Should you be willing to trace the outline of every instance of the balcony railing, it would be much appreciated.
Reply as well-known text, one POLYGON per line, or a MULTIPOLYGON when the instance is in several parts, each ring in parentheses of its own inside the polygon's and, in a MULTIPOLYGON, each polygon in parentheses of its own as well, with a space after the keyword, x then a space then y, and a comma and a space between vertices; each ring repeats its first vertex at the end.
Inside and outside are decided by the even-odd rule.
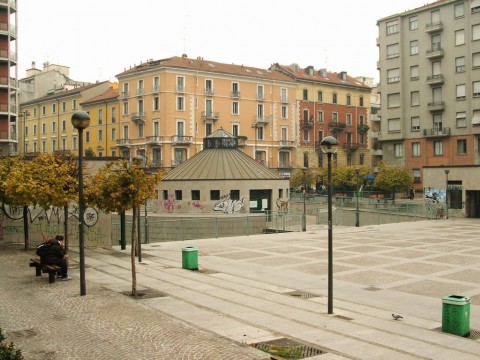
POLYGON ((265 96, 264 93, 257 93, 256 98, 258 100, 263 100, 261 101, 265 100, 265 96))
POLYGON ((152 92, 154 93, 158 93, 160 90, 160 86, 158 85, 154 85, 156 86, 153 86, 152 92))
POLYGON ((252 125, 252 127, 263 126, 268 124, 270 119, 269 118, 268 116, 260 115, 256 115, 258 116, 254 116, 254 122, 252 125))
POLYGON ((161 144, 165 142, 165 140, 164 136, 147 136, 145 139, 146 143, 153 145, 157 145, 161 144))
POLYGON ((128 91, 124 91, 122 92, 121 93, 121 98, 127 98, 129 97, 129 93, 128 91))
POLYGON ((437 112, 446 110, 445 109, 445 102, 443 101, 438 101, 434 102, 429 102, 427 105, 427 109, 432 112, 437 112))
POLYGON ((192 136, 175 135, 171 137, 172 144, 188 144, 192 143, 192 136))
POLYGON ((346 126, 346 123, 334 122, 330 122, 332 123, 329 123, 328 127, 331 129, 343 130, 346 126))
POLYGON ((116 142, 117 147, 130 147, 131 143, 131 140, 127 138, 122 138, 124 139, 117 139, 116 142))
POLYGON ((443 84, 444 82, 444 76, 440 74, 435 75, 427 76, 427 84, 432 85, 436 85, 443 84))
POLYGON ((281 98, 281 102, 284 103, 288 103, 288 96, 286 95, 282 95, 281 98))
POLYGON ((313 121, 303 120, 302 122, 301 120, 301 125, 302 129, 306 129, 304 130, 311 129, 313 126, 313 121))
POLYGON ((141 96, 144 95, 144 88, 137 88, 136 93, 137 96, 141 96))
POLYGON ((280 140, 279 143, 279 147, 282 148, 294 148, 295 146, 295 141, 284 140, 280 140))
POLYGON ((176 92, 178 93, 182 93, 186 92, 186 87, 183 85, 177 85, 176 88, 176 92))
POLYGON ((444 56, 444 52, 443 49, 438 46, 434 46, 431 50, 427 50, 426 55, 428 59, 432 60, 440 58, 444 56))
POLYGON ((205 88, 204 90, 204 94, 207 96, 213 96, 214 94, 214 90, 211 88, 205 88))
POLYGON ((201 114, 202 119, 203 121, 210 120, 216 121, 219 120, 219 112, 205 111, 204 110, 201 114))
POLYGON ((431 23, 426 25, 426 29, 425 30, 427 33, 438 32, 443 30, 443 23, 441 22, 437 22, 435 23, 431 23))
POLYGON ((373 121, 381 121, 381 118, 378 113, 376 114, 371 114, 370 116, 370 120, 373 121))
POLYGON ((132 121, 137 123, 141 122, 145 122, 146 120, 146 113, 144 112, 134 112, 136 113, 131 113, 130 116, 132 121))
POLYGON ((231 91, 231 97, 234 98, 240 98, 240 91, 231 91))
POLYGON ((342 145, 345 150, 353 151, 358 149, 360 146, 360 144, 358 143, 347 142, 342 145))
POLYGON ((445 127, 441 128, 436 128, 424 129, 424 136, 427 137, 439 137, 450 136, 451 134, 451 129, 448 127, 445 127))

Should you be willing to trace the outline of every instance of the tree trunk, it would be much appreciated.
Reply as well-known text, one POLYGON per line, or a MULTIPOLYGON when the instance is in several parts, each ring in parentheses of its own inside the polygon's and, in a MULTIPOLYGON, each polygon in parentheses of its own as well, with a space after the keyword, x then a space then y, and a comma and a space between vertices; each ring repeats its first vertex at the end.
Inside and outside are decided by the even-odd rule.
POLYGON ((28 224, 28 207, 29 206, 25 205, 23 207, 23 213, 24 231, 24 237, 25 247, 25 251, 28 251, 29 249, 29 243, 28 224))
POLYGON ((65 252, 68 253, 69 242, 68 237, 68 211, 69 205, 67 202, 64 206, 64 236, 65 252))
POLYGON ((132 296, 136 297, 137 295, 136 270, 135 257, 137 250, 137 237, 136 224, 137 210, 135 205, 132 210, 133 210, 132 221, 132 228, 131 251, 131 258, 132 280, 132 296))

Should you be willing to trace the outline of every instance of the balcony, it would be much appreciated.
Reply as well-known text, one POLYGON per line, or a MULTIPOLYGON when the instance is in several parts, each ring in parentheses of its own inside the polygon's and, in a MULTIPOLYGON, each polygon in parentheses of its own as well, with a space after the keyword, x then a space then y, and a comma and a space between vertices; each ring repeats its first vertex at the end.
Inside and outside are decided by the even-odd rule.
POLYGON ((124 99, 129 97, 129 91, 125 91, 121 92, 120 98, 124 99))
POLYGON ((188 145, 192 143, 192 136, 175 135, 171 137, 171 139, 172 145, 176 145, 183 144, 188 145))
POLYGON ((256 98, 256 99, 261 101, 265 100, 265 96, 264 93, 257 93, 256 98))
POLYGON ((149 166, 149 168, 161 168, 163 165, 163 161, 158 159, 154 159, 152 163, 149 166))
POLYGON ((286 95, 282 95, 281 98, 281 102, 284 103, 288 103, 288 96, 286 95))
POLYGON ((123 139, 117 139, 116 142, 116 146, 120 148, 130 148, 131 144, 131 140, 127 138, 123 139))
POLYGON ((332 122, 328 124, 328 127, 333 130, 339 131, 343 130, 346 126, 346 123, 334 122, 332 122))
POLYGON ((431 112, 443 112, 445 109, 445 102, 443 101, 437 101, 435 102, 429 102, 427 105, 427 109, 431 112))
POLYGON ((370 117, 370 121, 376 121, 374 122, 381 121, 381 118, 378 113, 374 114, 371 114, 370 117))
POLYGON ((383 150, 381 149, 376 149, 378 150, 374 150, 372 154, 375 156, 383 156, 383 150))
POLYGON ((353 151, 357 150, 360 146, 360 144, 358 143, 347 142, 342 145, 345 150, 349 151, 353 151))
POLYGON ((427 77, 427 84, 432 86, 436 85, 440 85, 444 83, 445 80, 443 75, 439 74, 435 75, 432 75, 427 77))
POLYGON ((269 118, 269 117, 261 115, 256 115, 258 116, 254 116, 254 121, 252 125, 253 128, 256 128, 260 126, 264 126, 268 125, 270 119, 269 118))
POLYGON ((211 88, 205 88, 204 90, 204 94, 207 96, 213 96, 214 94, 214 90, 211 88))
POLYGON ((444 127, 442 128, 436 128, 424 129, 423 133, 424 137, 446 137, 451 136, 451 129, 448 127, 444 127))
POLYGON ((435 60, 443 57, 444 55, 444 53, 443 48, 442 50, 440 46, 433 46, 431 50, 427 50, 426 55, 427 58, 431 60, 435 60))
POLYGON ((150 145, 160 145, 164 143, 165 142, 165 138, 162 136, 148 136, 145 138, 145 142, 150 145))
POLYGON ((281 140, 279 142, 279 148, 286 149, 294 148, 295 146, 295 141, 281 140))
POLYGON ((152 93, 159 93, 160 91, 160 87, 159 85, 155 85, 152 90, 152 93))
POLYGON ((381 137, 381 133, 376 131, 372 131, 370 134, 370 138, 373 139, 380 139, 381 137))
POLYGON ((231 97, 234 98, 240 98, 240 91, 231 91, 231 97))
POLYGON ((131 121, 132 121, 138 124, 139 123, 145 123, 146 119, 146 113, 144 112, 136 112, 130 114, 131 121))
POLYGON ((6 35, 10 35, 10 36, 15 38, 16 36, 16 29, 15 25, 2 22, 1 24, 0 22, 0 34, 6 35))
POLYGON ((17 58, 16 53, 13 51, 4 50, 0 50, 0 59, 3 60, 9 60, 12 62, 16 62, 17 58))
POLYGON ((136 94, 137 96, 141 96, 144 95, 144 88, 137 88, 136 90, 136 94))
POLYGON ((303 120, 302 122, 301 120, 301 125, 302 129, 307 130, 311 129, 313 126, 313 121, 303 120))
POLYGON ((367 125, 365 124, 361 124, 357 126, 357 129, 360 134, 364 134, 368 132, 370 129, 371 128, 367 125))
POLYGON ((176 88, 176 92, 179 93, 185 93, 186 91, 186 87, 183 85, 177 85, 176 88))
POLYGON ((443 30, 443 23, 441 22, 435 22, 437 23, 433 23, 427 24, 425 29, 426 33, 430 33, 439 32, 443 30))
POLYGON ((203 121, 210 120, 216 121, 219 120, 219 112, 205 111, 204 110, 201 114, 202 119, 203 121))

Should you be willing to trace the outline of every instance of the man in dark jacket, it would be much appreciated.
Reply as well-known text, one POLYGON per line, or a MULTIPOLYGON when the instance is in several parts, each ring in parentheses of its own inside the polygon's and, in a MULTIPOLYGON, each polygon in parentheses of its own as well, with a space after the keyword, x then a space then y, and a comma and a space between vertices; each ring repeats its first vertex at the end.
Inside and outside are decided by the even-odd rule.
POLYGON ((48 265, 55 265, 61 267, 61 273, 62 281, 70 280, 72 278, 68 274, 68 255, 65 253, 63 240, 63 236, 56 236, 55 239, 49 241, 50 245, 44 257, 43 262, 48 265))

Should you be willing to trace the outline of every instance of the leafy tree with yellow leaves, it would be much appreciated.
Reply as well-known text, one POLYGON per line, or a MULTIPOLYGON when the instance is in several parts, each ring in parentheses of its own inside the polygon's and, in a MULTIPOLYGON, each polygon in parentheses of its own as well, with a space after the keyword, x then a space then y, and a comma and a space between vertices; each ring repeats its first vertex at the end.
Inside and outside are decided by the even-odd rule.
POLYGON ((349 188, 356 189, 358 185, 362 180, 364 176, 368 174, 369 171, 366 165, 348 165, 344 166, 337 167, 332 170, 332 181, 334 185, 344 188, 349 188), (358 169, 358 175, 356 170, 358 169))
POLYGON ((137 209, 149 199, 155 195, 155 187, 157 180, 157 175, 150 175, 145 172, 145 169, 137 164, 130 164, 126 159, 114 162, 110 162, 96 173, 88 180, 88 184, 85 188, 85 199, 86 203, 94 206, 107 213, 116 212, 120 213, 127 210, 132 210, 133 216, 132 221, 131 252, 132 284, 132 296, 137 296, 136 281, 135 257, 137 250, 137 233, 136 229, 137 219, 137 209))
POLYGON ((374 182, 374 186, 384 190, 393 192, 393 200, 395 200, 395 191, 403 191, 411 187, 414 181, 413 176, 405 169, 399 166, 393 166, 389 165, 382 161, 379 165, 379 171, 376 177, 374 182))

